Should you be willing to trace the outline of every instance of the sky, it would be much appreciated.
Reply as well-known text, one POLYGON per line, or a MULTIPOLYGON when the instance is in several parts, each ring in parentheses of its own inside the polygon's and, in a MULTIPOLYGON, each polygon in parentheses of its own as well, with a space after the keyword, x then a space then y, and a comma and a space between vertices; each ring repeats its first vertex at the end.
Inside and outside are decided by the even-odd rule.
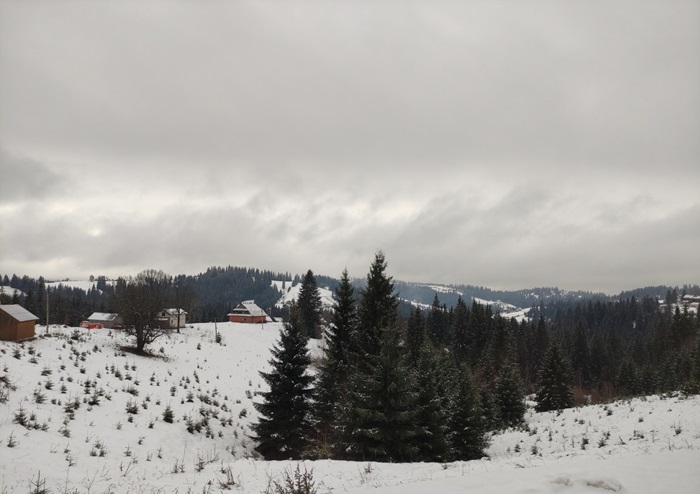
POLYGON ((28 1, 0 0, 0 274, 82 279, 92 275, 127 276, 152 267, 173 274, 196 274, 212 266, 244 266, 283 272, 339 276, 346 266, 352 277, 365 277, 377 250, 385 251, 390 276, 408 281, 481 285, 501 289, 554 286, 612 293, 649 285, 700 283, 700 3, 693 1, 320 1, 28 1))

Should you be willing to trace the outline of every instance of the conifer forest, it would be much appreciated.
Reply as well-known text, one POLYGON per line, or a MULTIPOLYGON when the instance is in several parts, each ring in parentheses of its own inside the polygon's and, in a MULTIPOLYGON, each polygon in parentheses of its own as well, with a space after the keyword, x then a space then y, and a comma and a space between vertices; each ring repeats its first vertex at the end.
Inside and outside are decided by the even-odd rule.
MULTIPOLYGON (((434 291, 432 305, 408 305, 398 291, 383 252, 378 251, 364 280, 352 279, 346 269, 338 280, 314 275, 311 269, 303 276, 244 268, 212 268, 196 276, 167 277, 168 285, 161 302, 188 310, 188 322, 225 320, 226 313, 241 300, 253 299, 271 315, 287 321, 270 356, 271 371, 260 374, 269 387, 255 405, 261 419, 253 428, 258 452, 267 459, 332 459, 391 462, 471 460, 482 457, 490 431, 520 426, 526 411, 526 400, 535 401, 537 411, 559 410, 578 405, 677 390, 692 394, 700 393, 700 320, 683 302, 685 294, 698 292, 698 287, 668 288, 662 297, 640 290, 613 297, 551 298, 532 305, 526 318, 505 318, 486 304, 460 297, 449 307, 434 291), (281 294, 274 281, 301 285, 298 300, 289 307, 274 307, 281 294), (336 300, 333 310, 320 304, 318 285, 332 286, 336 300), (323 338, 325 351, 322 359, 312 360, 306 341, 323 338)), ((99 275, 90 291, 53 284, 47 290, 47 280, 15 276, 2 276, 2 284, 22 292, 2 295, 2 303, 19 303, 45 322, 48 295, 50 323, 76 326, 92 312, 111 312, 118 307, 121 292, 131 279, 108 280, 99 275)))

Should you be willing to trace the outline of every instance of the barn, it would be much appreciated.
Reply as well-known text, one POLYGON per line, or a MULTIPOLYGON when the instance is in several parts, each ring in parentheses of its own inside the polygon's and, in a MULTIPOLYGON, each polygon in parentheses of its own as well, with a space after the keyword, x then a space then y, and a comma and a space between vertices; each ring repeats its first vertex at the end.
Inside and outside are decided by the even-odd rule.
POLYGON ((242 302, 230 313, 227 316, 230 322, 245 323, 249 323, 253 324, 258 323, 265 323, 268 317, 266 313, 259 307, 252 300, 242 302))
POLYGON ((18 341, 33 338, 35 335, 35 323, 38 318, 18 304, 9 304, 7 305, 0 305, 0 340, 11 341, 18 341))
POLYGON ((87 322, 89 324, 100 325, 100 327, 111 329, 117 329, 123 327, 123 319, 118 314, 114 313, 105 313, 95 312, 88 317, 87 322))

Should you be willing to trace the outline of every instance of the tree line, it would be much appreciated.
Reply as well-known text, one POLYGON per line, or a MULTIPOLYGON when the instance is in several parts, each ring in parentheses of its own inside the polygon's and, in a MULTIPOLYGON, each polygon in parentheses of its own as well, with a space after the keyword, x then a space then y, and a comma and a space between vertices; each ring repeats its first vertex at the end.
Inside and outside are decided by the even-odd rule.
MULTIPOLYGON (((212 267, 197 275, 179 275, 170 277, 173 289, 165 299, 163 308, 181 308, 188 312, 187 320, 194 323, 201 322, 225 321, 228 313, 241 301, 254 299, 259 306, 275 317, 283 312, 273 306, 282 293, 271 285, 273 280, 302 280, 297 276, 293 278, 290 274, 250 268, 228 266, 224 267, 212 267), (187 293, 187 306, 180 307, 178 293, 187 293)), ((120 277, 112 281, 104 276, 90 276, 95 285, 88 290, 71 287, 68 280, 63 284, 48 286, 45 277, 34 278, 4 275, 0 277, 3 286, 11 287, 20 291, 24 294, 0 293, 0 302, 4 304, 20 304, 39 318, 42 323, 46 321, 47 294, 49 299, 49 324, 61 324, 69 326, 77 326, 95 312, 119 312, 118 299, 115 295, 116 289, 134 277, 120 277)))
MULTIPOLYGON (((306 341, 315 331, 313 296, 310 305, 300 298, 272 351, 271 371, 260 373, 269 386, 256 406, 261 418, 254 427, 259 453, 267 459, 324 458, 365 461, 439 461, 466 460, 482 457, 489 431, 521 424, 525 413, 525 395, 532 394, 539 411, 556 410, 596 400, 610 400, 621 396, 683 389, 691 394, 700 391, 700 325, 696 314, 679 308, 663 312, 653 299, 543 305, 533 310, 533 318, 519 322, 493 313, 488 306, 459 299, 453 308, 441 303, 437 294, 429 311, 416 307, 407 318, 399 318, 397 294, 383 252, 377 253, 363 288, 356 293, 345 270, 336 291, 336 307, 325 330, 326 352, 314 378, 306 341)), ((311 270, 302 281, 313 291, 311 270)))

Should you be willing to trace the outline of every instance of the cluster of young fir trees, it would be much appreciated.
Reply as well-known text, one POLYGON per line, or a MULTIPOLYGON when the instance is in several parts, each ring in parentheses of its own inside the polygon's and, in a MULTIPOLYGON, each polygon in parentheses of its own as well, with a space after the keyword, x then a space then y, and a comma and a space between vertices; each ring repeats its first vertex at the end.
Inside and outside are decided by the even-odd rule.
POLYGON ((309 372, 311 360, 307 349, 308 321, 303 299, 291 312, 278 344, 272 349, 271 372, 261 373, 270 389, 262 394, 263 401, 255 404, 261 418, 254 427, 259 451, 266 459, 311 458, 329 458, 363 461, 444 461, 480 458, 487 443, 487 430, 497 426, 518 423, 524 415, 523 392, 516 370, 505 366, 493 384, 494 397, 484 400, 475 382, 472 370, 466 361, 460 361, 448 347, 430 337, 423 323, 408 331, 400 325, 397 311, 398 301, 392 279, 386 272, 387 264, 383 252, 378 252, 371 266, 366 285, 357 298, 346 270, 336 290, 336 306, 326 331, 326 354, 314 379, 309 372))
POLYGON ((558 410, 597 397, 607 400, 632 394, 682 389, 697 393, 700 386, 699 319, 685 310, 669 314, 635 300, 607 304, 606 315, 599 318, 605 329, 595 324, 585 308, 572 311, 580 317, 547 319, 541 313, 532 321, 507 320, 492 313, 490 307, 474 303, 470 307, 460 298, 453 309, 441 305, 437 296, 428 312, 416 307, 405 322, 397 317, 398 302, 383 252, 378 252, 369 270, 366 287, 356 294, 345 270, 336 291, 336 306, 326 330, 326 353, 316 375, 312 377, 306 339, 313 334, 320 302, 314 298, 315 284, 311 270, 305 275, 300 298, 272 353, 272 371, 261 374, 270 387, 256 406, 261 418, 254 427, 259 451, 266 459, 315 458, 394 462, 467 460, 482 457, 490 431, 522 423, 525 411, 524 395, 533 393, 538 411, 558 410), (623 315, 638 305, 637 323, 623 315), (648 388, 641 386, 650 372, 648 388))

